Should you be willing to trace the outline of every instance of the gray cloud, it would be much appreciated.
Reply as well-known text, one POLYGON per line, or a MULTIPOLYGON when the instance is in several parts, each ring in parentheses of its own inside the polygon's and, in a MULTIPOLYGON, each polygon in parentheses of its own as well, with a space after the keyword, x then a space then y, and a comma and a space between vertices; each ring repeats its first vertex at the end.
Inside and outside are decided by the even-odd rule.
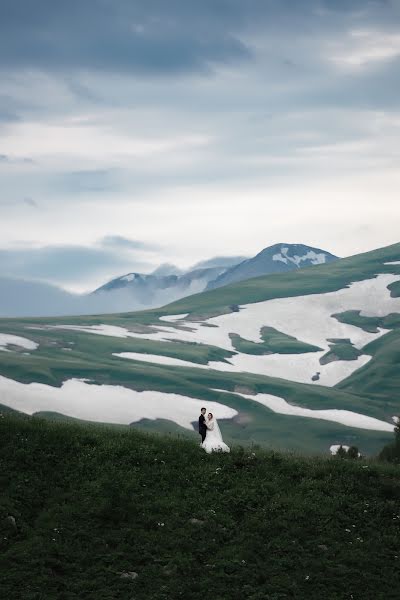
POLYGON ((68 193, 99 193, 118 189, 119 183, 112 169, 94 169, 92 170, 82 170, 69 172, 58 174, 54 176, 52 185, 57 190, 61 189, 68 193))
POLYGON ((38 208, 39 205, 38 204, 33 198, 27 197, 23 199, 23 201, 26 205, 31 207, 38 208))
POLYGON ((138 72, 172 73, 206 69, 210 62, 226 62, 249 57, 249 50, 234 34, 238 26, 242 12, 239 1, 207 0, 200 3, 175 0, 166 3, 160 0, 143 3, 124 0, 82 2, 78 0, 72 0, 66 4, 43 0, 32 3, 26 0, 2 0, 0 14, 0 60, 3 66, 30 67, 53 70, 75 68, 138 72))
MULTIPOLYGON (((0 268, 9 272, 7 262, 22 276, 32 275, 46 281, 83 281, 93 273, 105 278, 134 269, 146 271, 153 253, 155 263, 169 261, 184 267, 207 255, 250 253, 274 241, 279 227, 301 232, 305 242, 322 247, 326 217, 317 205, 328 195, 351 239, 371 239, 361 232, 353 233, 357 215, 362 214, 365 223, 375 223, 372 187, 365 176, 377 175, 382 212, 392 210, 393 173, 399 168, 398 147, 400 102, 399 57, 396 48, 400 7, 397 2, 354 0, 169 0, 97 0, 61 3, 50 0, 3 0, 0 4, 0 70, 2 77, 0 104, 1 234, 4 246, 13 246, 12 232, 29 228, 29 235, 44 247, 19 252, 4 248, 0 268), (355 214, 340 215, 339 205, 345 189, 350 190, 355 214), (89 248, 84 245, 89 232, 101 241, 89 248), (139 232, 148 243, 128 239, 139 232), (165 255, 164 248, 175 248, 165 255)), ((332 250, 343 256, 342 235, 332 250)), ((364 246, 356 240, 350 250, 364 246)))
POLYGON ((126 240, 110 244, 111 235, 96 246, 89 247, 74 245, 46 246, 37 248, 30 246, 0 249, 0 272, 2 276, 33 280, 64 285, 80 282, 84 285, 86 280, 89 289, 92 281, 105 281, 109 278, 120 275, 127 271, 133 271, 146 272, 152 269, 153 264, 144 259, 134 251, 146 247, 138 242, 126 240))
POLYGON ((159 247, 154 244, 150 244, 137 240, 126 238, 122 236, 116 235, 110 235, 102 238, 99 242, 100 246, 107 247, 116 249, 133 250, 137 250, 152 251, 159 247))

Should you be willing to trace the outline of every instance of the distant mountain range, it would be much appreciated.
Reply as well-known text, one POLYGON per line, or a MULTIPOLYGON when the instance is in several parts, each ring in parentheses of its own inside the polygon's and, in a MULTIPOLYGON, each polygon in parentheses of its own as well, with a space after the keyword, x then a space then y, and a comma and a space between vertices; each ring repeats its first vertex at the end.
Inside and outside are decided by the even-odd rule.
POLYGON ((328 263, 338 259, 338 257, 326 251, 301 244, 276 244, 263 250, 255 256, 229 268, 208 284, 207 289, 214 289, 232 283, 241 281, 255 277, 275 273, 286 272, 314 265, 328 263))
POLYGON ((72 294, 54 286, 38 282, 0 278, 0 317, 43 316, 52 316, 124 312, 158 307, 190 295, 254 277, 273 273, 284 272, 337 260, 337 257, 326 251, 301 244, 276 244, 265 249, 253 258, 221 256, 201 261, 188 270, 184 271, 168 263, 162 264, 150 274, 133 272, 125 274, 110 281, 88 294, 72 294))

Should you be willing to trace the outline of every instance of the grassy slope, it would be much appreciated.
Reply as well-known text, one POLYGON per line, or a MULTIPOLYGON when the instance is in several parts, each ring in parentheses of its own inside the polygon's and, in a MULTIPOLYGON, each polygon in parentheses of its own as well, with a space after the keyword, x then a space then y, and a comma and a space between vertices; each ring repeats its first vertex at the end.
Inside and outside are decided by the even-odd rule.
POLYGON ((320 348, 300 341, 293 337, 283 333, 271 327, 262 327, 260 332, 261 342, 256 343, 241 337, 240 335, 232 333, 230 337, 233 347, 239 352, 256 355, 262 355, 274 353, 285 354, 291 354, 313 352, 319 351, 320 348))
POLYGON ((0 419, 0 544, 2 560, 0 597, 10 600, 166 600, 181 599, 202 600, 210 595, 217 600, 320 600, 324 598, 331 600, 394 600, 400 593, 399 544, 400 473, 398 468, 363 461, 351 463, 335 459, 305 458, 271 452, 234 450, 230 455, 206 456, 193 442, 91 426, 81 427, 7 415, 0 419), (137 572, 135 580, 121 578, 121 572, 137 572), (16 529, 5 518, 11 514, 16 519, 16 529))
POLYGON ((257 391, 279 395, 289 402, 312 408, 345 408, 383 419, 389 419, 400 411, 398 392, 400 381, 399 357, 400 351, 400 339, 393 331, 367 349, 374 357, 370 363, 334 389, 313 385, 299 384, 262 376, 202 371, 195 369, 146 364, 112 357, 112 353, 128 351, 153 353, 182 358, 203 364, 211 360, 229 360, 229 353, 219 348, 195 344, 167 343, 133 338, 123 339, 59 330, 44 331, 25 328, 33 325, 55 323, 109 324, 127 327, 143 327, 151 323, 157 323, 160 315, 189 312, 199 315, 218 313, 229 310, 232 304, 251 302, 272 298, 336 290, 351 282, 371 277, 380 272, 400 273, 400 266, 382 266, 384 262, 400 259, 400 244, 329 264, 309 268, 290 273, 257 278, 184 299, 162 309, 133 313, 50 319, 0 319, 0 331, 29 337, 39 343, 40 347, 28 356, 21 353, 0 353, 0 374, 24 382, 35 381, 57 386, 70 377, 85 377, 100 383, 120 384, 137 390, 148 389, 180 393, 207 400, 219 400, 241 411, 247 420, 246 425, 233 422, 226 426, 230 439, 251 440, 281 448, 282 440, 293 448, 304 450, 326 450, 330 442, 352 439, 365 451, 374 452, 383 439, 388 439, 388 434, 371 433, 325 422, 277 415, 253 402, 249 402, 236 395, 223 395, 210 391, 209 386, 233 391, 236 385, 247 385, 257 391), (62 347, 71 347, 72 351, 64 351, 62 347))
POLYGON ((342 288, 352 282, 359 281, 373 277, 380 273, 400 273, 400 265, 384 265, 383 263, 393 261, 400 257, 400 243, 385 248, 343 259, 325 265, 321 265, 300 269, 294 272, 259 277, 200 294, 188 297, 168 305, 168 314, 191 313, 206 313, 220 310, 235 304, 242 304, 256 302, 274 298, 288 297, 300 295, 331 292, 342 288))
POLYGON ((62 345, 75 339, 74 351, 66 352, 56 348, 50 341, 47 346, 41 344, 31 355, 5 353, 1 356, 0 373, 19 381, 26 382, 34 381, 51 385, 61 385, 62 381, 71 378, 86 378, 98 383, 120 385, 138 390, 149 389, 188 395, 205 400, 214 400, 228 405, 240 412, 241 420, 225 423, 224 432, 228 440, 254 441, 277 448, 288 447, 298 450, 327 452, 331 443, 356 443, 364 452, 373 453, 390 439, 390 434, 350 428, 329 422, 275 414, 261 405, 234 394, 224 394, 213 391, 209 388, 224 389, 233 392, 237 386, 245 386, 259 392, 275 394, 295 404, 317 409, 330 408, 350 409, 379 418, 390 418, 395 412, 388 412, 372 399, 364 398, 344 392, 315 385, 299 384, 283 380, 248 374, 224 373, 193 368, 169 367, 119 359, 112 356, 110 350, 121 351, 130 340, 97 336, 82 333, 53 331, 54 340, 62 340, 62 345))

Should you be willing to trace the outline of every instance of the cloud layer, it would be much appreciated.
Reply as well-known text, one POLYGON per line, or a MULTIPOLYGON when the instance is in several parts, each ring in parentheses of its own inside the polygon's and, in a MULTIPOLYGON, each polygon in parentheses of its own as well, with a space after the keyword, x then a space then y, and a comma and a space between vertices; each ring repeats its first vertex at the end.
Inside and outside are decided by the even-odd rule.
POLYGON ((400 211, 397 194, 399 182, 400 81, 397 75, 400 64, 400 8, 397 2, 349 0, 254 1, 230 0, 153 0, 133 2, 126 0, 56 3, 50 0, 3 0, 0 7, 0 212, 0 274, 32 277, 81 289, 88 278, 96 285, 129 269, 152 270, 158 263, 171 262, 184 267, 215 254, 250 255, 277 241, 304 242, 342 256, 398 241, 400 211))

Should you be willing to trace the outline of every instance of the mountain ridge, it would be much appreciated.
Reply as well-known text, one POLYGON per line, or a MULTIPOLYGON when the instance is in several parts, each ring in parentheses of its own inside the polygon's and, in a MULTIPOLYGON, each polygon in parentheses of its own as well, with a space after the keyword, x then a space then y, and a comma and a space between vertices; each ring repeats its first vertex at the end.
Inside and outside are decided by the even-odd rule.
POLYGON ((307 267, 312 265, 329 263, 340 258, 324 250, 302 244, 297 244, 277 243, 262 250, 255 256, 229 268, 215 279, 209 283, 206 289, 214 289, 232 283, 241 281, 255 277, 275 273, 284 272, 307 267))

